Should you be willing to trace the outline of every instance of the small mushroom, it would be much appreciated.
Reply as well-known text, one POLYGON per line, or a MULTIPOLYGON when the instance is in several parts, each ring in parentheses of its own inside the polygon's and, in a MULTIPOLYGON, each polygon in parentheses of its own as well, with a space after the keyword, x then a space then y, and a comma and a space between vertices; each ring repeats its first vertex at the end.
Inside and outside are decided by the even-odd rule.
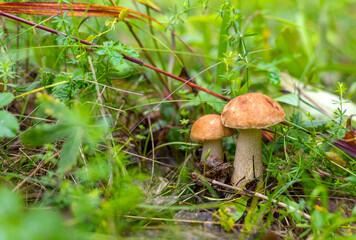
POLYGON ((224 108, 221 115, 222 124, 227 127, 232 128, 239 129, 238 137, 234 162, 234 168, 231 180, 233 185, 242 186, 251 180, 260 176, 263 174, 261 135, 261 129, 274 125, 284 120, 285 116, 285 112, 279 104, 271 98, 263 94, 257 93, 248 93, 237 97, 230 101, 224 108))
POLYGON ((220 115, 214 114, 209 114, 203 116, 196 121, 191 128, 190 137, 192 141, 199 142, 203 144, 203 148, 202 152, 201 161, 203 161, 209 149, 210 149, 210 156, 216 156, 220 159, 222 159, 223 148, 222 147, 222 138, 228 137, 234 135, 234 130, 223 126, 221 122, 221 118, 220 115))

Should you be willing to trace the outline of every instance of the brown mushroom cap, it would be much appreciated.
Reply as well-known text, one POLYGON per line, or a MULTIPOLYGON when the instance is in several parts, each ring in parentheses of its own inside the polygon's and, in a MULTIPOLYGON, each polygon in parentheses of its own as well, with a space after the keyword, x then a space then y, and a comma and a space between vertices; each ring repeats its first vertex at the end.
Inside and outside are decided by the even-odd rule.
POLYGON ((222 125, 220 115, 214 114, 209 114, 201 117, 194 123, 191 129, 190 136, 191 140, 196 142, 200 142, 216 140, 231 136, 234 134, 234 130, 226 127, 222 125))
POLYGON ((253 129, 251 128, 259 129, 268 127, 283 121, 285 117, 285 113, 283 109, 280 104, 275 101, 271 98, 263 94, 257 93, 247 93, 239 96, 231 100, 224 108, 221 114, 221 119, 223 125, 230 128, 245 129, 253 129))

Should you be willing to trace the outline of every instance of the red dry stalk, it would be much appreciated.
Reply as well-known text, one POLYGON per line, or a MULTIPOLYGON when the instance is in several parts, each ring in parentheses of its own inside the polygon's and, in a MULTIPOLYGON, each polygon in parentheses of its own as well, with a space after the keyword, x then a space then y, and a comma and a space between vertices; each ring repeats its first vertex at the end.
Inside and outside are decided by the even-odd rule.
POLYGON ((71 12, 74 16, 79 17, 85 16, 86 17, 118 17, 122 10, 126 10, 129 12, 125 17, 129 18, 140 19, 139 18, 130 14, 130 13, 135 14, 153 21, 160 24, 157 20, 149 16, 133 10, 122 7, 114 7, 102 5, 81 3, 73 3, 69 4, 65 3, 58 4, 57 2, 4 2, 0 4, 0 10, 7 13, 16 14, 38 15, 47 16, 53 16, 58 14, 62 14, 66 12, 71 12))

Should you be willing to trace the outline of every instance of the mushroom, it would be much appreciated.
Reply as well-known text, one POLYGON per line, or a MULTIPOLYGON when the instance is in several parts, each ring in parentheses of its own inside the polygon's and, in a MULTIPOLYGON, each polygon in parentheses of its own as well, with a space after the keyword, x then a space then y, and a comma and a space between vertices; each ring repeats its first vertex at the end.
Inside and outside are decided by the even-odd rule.
POLYGON ((221 114, 222 125, 231 128, 239 129, 234 162, 234 168, 231 180, 233 185, 242 186, 251 180, 260 176, 263 174, 261 135, 261 129, 274 125, 284 120, 285 116, 285 112, 279 104, 271 98, 263 94, 257 93, 250 93, 241 95, 231 100, 224 108, 221 114))
POLYGON ((194 123, 191 129, 190 135, 191 141, 199 142, 203 144, 203 148, 202 152, 201 161, 203 161, 209 149, 210 149, 210 156, 216 156, 220 159, 222 159, 223 148, 222 147, 222 138, 228 137, 234 135, 234 130, 229 128, 224 127, 221 122, 221 118, 220 115, 214 114, 209 114, 201 117, 194 123))

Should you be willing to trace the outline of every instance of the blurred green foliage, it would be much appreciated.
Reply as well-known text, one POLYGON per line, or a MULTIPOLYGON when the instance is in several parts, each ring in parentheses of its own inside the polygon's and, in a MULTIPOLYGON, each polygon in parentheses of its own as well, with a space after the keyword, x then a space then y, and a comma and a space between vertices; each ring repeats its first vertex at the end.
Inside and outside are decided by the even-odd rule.
POLYGON ((24 202, 20 195, 5 188, 0 188, 0 205, 2 206, 0 212, 0 239, 15 239, 38 240, 47 240, 84 239, 77 231, 65 224, 63 217, 58 211, 51 209, 38 208, 26 209, 24 202))

